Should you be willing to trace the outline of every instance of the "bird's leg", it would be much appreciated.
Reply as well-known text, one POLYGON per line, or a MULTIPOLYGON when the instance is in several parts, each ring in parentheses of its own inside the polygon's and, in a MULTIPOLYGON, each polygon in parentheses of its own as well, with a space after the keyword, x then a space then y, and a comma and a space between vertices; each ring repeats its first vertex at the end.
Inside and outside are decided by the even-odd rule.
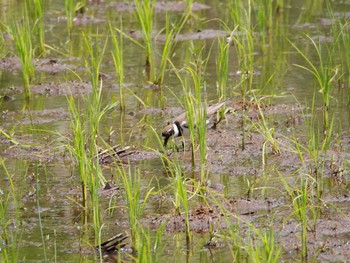
POLYGON ((218 112, 217 116, 218 114, 218 117, 216 121, 215 120, 212 128, 213 129, 215 130, 217 125, 225 118, 226 114, 232 111, 232 109, 233 108, 229 107, 227 108, 223 111, 218 112))

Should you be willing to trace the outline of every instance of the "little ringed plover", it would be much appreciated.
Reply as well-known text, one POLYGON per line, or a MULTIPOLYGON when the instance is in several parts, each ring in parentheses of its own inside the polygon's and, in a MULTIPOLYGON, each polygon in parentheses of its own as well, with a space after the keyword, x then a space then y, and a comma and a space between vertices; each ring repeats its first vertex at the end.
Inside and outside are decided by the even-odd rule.
MULTIPOLYGON (((168 124, 164 129, 162 133, 162 135, 164 138, 164 146, 166 146, 168 141, 172 137, 178 137, 182 136, 186 133, 188 133, 189 129, 186 119, 186 111, 178 116, 173 120, 173 123, 168 124)), ((206 124, 209 124, 215 116, 218 111, 225 105, 225 102, 221 102, 208 106, 207 109, 207 117, 206 124)), ((217 120, 214 120, 214 126, 219 123, 221 119, 217 120)))

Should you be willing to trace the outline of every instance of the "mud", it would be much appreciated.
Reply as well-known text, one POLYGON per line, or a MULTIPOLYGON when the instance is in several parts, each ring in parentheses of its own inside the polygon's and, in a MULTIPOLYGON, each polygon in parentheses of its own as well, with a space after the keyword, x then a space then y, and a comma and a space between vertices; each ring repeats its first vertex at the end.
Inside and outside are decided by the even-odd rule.
MULTIPOLYGON (((48 73, 54 75, 59 73, 68 72, 69 70, 73 70, 77 68, 70 62, 69 61, 74 58, 68 59, 48 58, 45 58, 41 59, 34 59, 33 63, 35 68, 37 72, 43 72, 48 73)), ((22 68, 20 60, 17 56, 9 56, 11 57, 7 57, 0 59, 0 70, 18 74, 20 74, 22 68)))
MULTIPOLYGON (((264 197, 259 194, 269 176, 261 167, 262 151, 265 138, 251 127, 245 127, 245 149, 242 151, 242 113, 250 120, 248 126, 259 122, 261 118, 257 105, 244 105, 239 101, 227 103, 232 107, 232 111, 226 115, 226 120, 219 124, 215 130, 209 129, 207 139, 208 150, 208 169, 211 174, 226 174, 230 177, 240 178, 248 176, 254 184, 254 190, 243 189, 244 197, 234 197, 227 192, 224 185, 218 183, 208 184, 207 193, 225 197, 220 201, 221 207, 214 203, 203 205, 195 205, 189 212, 190 227, 193 232, 208 235, 207 246, 218 247, 223 247, 227 245, 227 241, 224 237, 227 233, 227 222, 238 222, 241 236, 248 238, 248 222, 260 228, 269 228, 266 217, 274 217, 275 236, 282 246, 284 252, 287 256, 300 253, 300 239, 301 231, 300 224, 292 215, 294 209, 290 206, 291 202, 287 194, 282 190, 278 193, 270 193, 270 197, 264 197), (225 217, 222 210, 223 206, 230 213, 225 217)), ((346 261, 350 245, 346 240, 350 233, 350 221, 347 209, 350 200, 342 177, 343 165, 341 161, 346 155, 332 148, 327 154, 324 174, 333 182, 338 185, 337 196, 329 193, 325 196, 322 205, 319 209, 321 215, 313 225, 309 225, 308 234, 308 245, 309 257, 322 261, 328 261, 335 258, 339 261, 346 261)), ((64 155, 64 151, 53 151, 49 139, 46 144, 41 141, 41 145, 31 146, 32 142, 26 135, 16 137, 17 145, 1 137, 1 145, 6 148, 0 155, 6 158, 15 158, 48 163, 55 161, 68 162, 69 158, 64 155)), ((294 147, 291 142, 281 136, 275 135, 280 145, 280 152, 276 153, 269 145, 266 149, 266 154, 269 164, 273 163, 282 176, 292 174, 301 167, 301 160, 289 150, 294 147)), ((280 105, 264 105, 263 110, 265 118, 276 118, 275 124, 282 132, 288 128, 303 125, 301 110, 296 106, 280 105)), ((185 222, 184 213, 176 214, 174 210, 164 209, 168 212, 157 215, 149 214, 142 219, 143 224, 155 229, 165 224, 165 233, 185 232, 185 222)), ((99 158, 103 160, 103 165, 127 165, 131 162, 135 163, 149 159, 156 159, 160 157, 155 153, 141 150, 134 147, 121 148, 116 147, 121 162, 116 164, 108 153, 104 158, 100 157, 108 151, 101 151, 99 158)), ((63 109, 28 112, 7 112, 6 117, 12 122, 16 122, 13 118, 19 114, 23 114, 23 120, 16 121, 18 125, 26 125, 27 114, 32 114, 34 122, 43 123, 50 121, 67 120, 67 114, 63 109)), ((180 159, 181 165, 190 172, 191 168, 190 151, 178 152, 168 149, 168 157, 180 159)), ((123 189, 109 182, 105 187, 100 189, 100 196, 111 198, 111 196, 122 196, 123 189)), ((162 114, 162 116, 174 116, 180 112, 182 108, 171 108, 160 110, 150 109, 143 110, 141 114, 162 114)), ((172 207, 173 196, 165 194, 160 201, 164 207, 172 207)), ((68 195, 81 199, 81 189, 71 189, 68 195)), ((313 162, 305 155, 305 162, 309 162, 309 171, 315 170, 313 162)), ((127 220, 123 221, 118 220, 118 226, 127 225, 127 220)), ((284 186, 272 184, 271 188, 284 186)), ((123 200, 119 199, 119 205, 123 206, 123 200)))
MULTIPOLYGON (((163 13, 167 11, 180 12, 184 12, 186 7, 186 3, 183 1, 178 2, 174 1, 157 1, 156 5, 155 6, 155 12, 163 13)), ((129 12, 131 13, 135 8, 135 7, 134 3, 109 3, 107 8, 113 8, 119 11, 120 12, 129 12)), ((210 7, 204 4, 199 3, 197 2, 193 2, 191 11, 192 10, 193 12, 203 10, 211 8, 210 7)))

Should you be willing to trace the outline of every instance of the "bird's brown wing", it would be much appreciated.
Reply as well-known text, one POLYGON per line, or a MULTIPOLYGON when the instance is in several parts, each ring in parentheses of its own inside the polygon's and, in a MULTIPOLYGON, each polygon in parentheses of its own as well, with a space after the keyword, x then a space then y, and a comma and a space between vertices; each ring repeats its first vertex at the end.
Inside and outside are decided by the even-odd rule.
POLYGON ((186 112, 183 112, 183 113, 176 117, 173 121, 174 124, 176 121, 180 123, 180 124, 184 121, 186 121, 186 112))
POLYGON ((219 109, 225 105, 225 102, 222 102, 218 103, 211 105, 207 108, 207 114, 208 118, 210 118, 215 114, 216 114, 219 109))

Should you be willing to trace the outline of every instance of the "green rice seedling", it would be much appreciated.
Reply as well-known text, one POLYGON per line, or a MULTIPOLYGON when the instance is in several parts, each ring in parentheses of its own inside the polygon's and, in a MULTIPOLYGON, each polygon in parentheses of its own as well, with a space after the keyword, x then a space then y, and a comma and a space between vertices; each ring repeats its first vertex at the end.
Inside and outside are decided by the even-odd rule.
POLYGON ((220 101, 225 100, 226 100, 227 93, 226 95, 226 89, 229 67, 228 69, 229 59, 229 51, 230 43, 229 43, 225 40, 221 38, 218 38, 218 55, 216 59, 217 81, 217 93, 220 101))
POLYGON ((42 224, 40 210, 41 212, 40 205, 40 194, 39 183, 39 179, 38 164, 36 164, 36 202, 38 214, 38 224, 40 231, 41 240, 43 248, 43 252, 45 261, 46 263, 48 261, 47 257, 46 246, 43 229, 43 225, 42 224))
POLYGON ((249 242, 247 250, 248 258, 251 262, 268 262, 275 263, 280 262, 281 247, 277 243, 275 239, 274 229, 272 227, 268 230, 265 231, 256 229, 253 227, 259 238, 258 241, 253 233, 248 238, 249 242))
MULTIPOLYGON (((335 36, 336 39, 339 39, 338 44, 338 52, 342 53, 343 67, 346 69, 342 70, 346 73, 348 80, 347 78, 347 83, 349 87, 350 85, 350 73, 349 75, 350 69, 350 35, 349 24, 346 20, 346 22, 339 21, 338 24, 338 36, 335 36)), ((347 96, 348 104, 350 104, 350 93, 348 93, 348 98, 347 96)))
POLYGON ((317 121, 315 115, 314 103, 315 97, 312 103, 311 114, 307 114, 307 111, 305 116, 309 115, 313 117, 309 118, 305 118, 305 125, 307 128, 308 143, 307 144, 307 152, 310 158, 313 163, 314 169, 314 173, 316 185, 317 193, 318 200, 321 201, 322 194, 323 192, 324 168, 326 160, 327 152, 329 148, 333 135, 333 131, 334 117, 332 119, 328 129, 327 133, 322 133, 316 124, 317 121))
MULTIPOLYGON (((195 94, 195 102, 197 103, 190 104, 190 101, 187 101, 187 108, 189 108, 198 105, 195 113, 196 115, 194 124, 196 125, 196 129, 198 136, 199 143, 200 163, 200 181, 202 186, 206 186, 208 178, 207 167, 207 114, 206 109, 207 107, 206 100, 203 100, 202 97, 206 92, 206 86, 205 81, 202 86, 201 80, 202 76, 200 74, 196 74, 194 71, 189 68, 193 81, 193 85, 195 94)), ((188 112, 194 112, 192 110, 188 112)), ((190 117, 192 116, 187 116, 190 117)))
POLYGON ((161 243, 162 235, 164 231, 167 222, 165 222, 158 228, 155 234, 155 238, 152 237, 152 234, 150 230, 145 228, 141 227, 140 232, 140 241, 138 244, 139 246, 137 250, 138 251, 136 260, 135 261, 140 263, 145 262, 158 262, 158 256, 161 243))
POLYGON ((17 191, 16 186, 11 175, 6 166, 4 159, 0 158, 0 165, 3 169, 5 175, 6 174, 9 184, 7 188, 0 187, 0 228, 1 226, 0 239, 1 239, 0 246, 1 253, 0 254, 0 262, 18 262, 20 253, 19 245, 21 238, 22 226, 20 209, 22 208, 20 201, 21 200, 20 191, 17 191), (10 210, 10 206, 11 208, 11 213, 10 210))
POLYGON ((20 59, 22 67, 22 72, 24 87, 26 98, 30 98, 30 84, 32 79, 34 78, 35 68, 33 61, 34 57, 34 51, 32 43, 31 32, 28 15, 25 11, 22 22, 17 22, 11 25, 8 29, 9 34, 11 35, 14 41, 16 52, 20 59))
POLYGON ((196 195, 200 186, 196 185, 195 180, 188 180, 185 175, 180 163, 176 155, 173 160, 170 160, 168 156, 166 155, 162 140, 155 129, 151 125, 150 128, 154 134, 161 148, 161 152, 150 149, 156 152, 160 157, 167 172, 169 176, 172 180, 171 184, 174 198, 173 203, 175 207, 175 214, 179 215, 184 212, 186 231, 186 241, 189 245, 192 239, 191 235, 189 213, 189 205, 188 201, 194 196, 196 195), (188 194, 188 183, 192 183, 195 190, 189 198, 188 194))
POLYGON ((29 0, 29 4, 30 10, 33 10, 33 17, 32 17, 34 22, 33 26, 33 30, 37 36, 39 40, 40 52, 41 54, 45 52, 45 26, 43 14, 44 14, 44 1, 42 0, 29 0))
POLYGON ((98 191, 99 187, 104 185, 106 181, 103 175, 99 161, 96 157, 99 149, 98 145, 100 125, 101 121, 106 113, 111 109, 116 107, 118 103, 110 103, 103 107, 102 104, 102 96, 103 84, 99 77, 101 63, 106 45, 105 43, 102 51, 99 50, 98 39, 87 38, 84 34, 84 37, 89 57, 90 58, 85 61, 91 81, 92 89, 92 93, 83 100, 87 108, 84 115, 81 113, 83 109, 81 105, 77 104, 72 94, 68 100, 69 109, 71 117, 72 140, 68 148, 77 163, 79 175, 81 180, 83 197, 83 207, 86 212, 88 208, 87 197, 88 189, 92 206, 92 216, 95 233, 96 243, 98 242, 97 238, 101 223, 100 217, 98 191))
POLYGON ((130 164, 127 171, 126 171, 123 166, 117 166, 118 174, 119 178, 122 180, 123 186, 125 190, 125 196, 124 196, 126 203, 126 207, 128 211, 128 218, 131 235, 130 234, 132 242, 134 251, 136 252, 140 245, 140 223, 139 221, 142 217, 145 206, 149 196, 153 190, 153 187, 148 191, 142 201, 141 200, 140 170, 136 169, 133 173, 131 170, 130 164))
POLYGON ((87 210, 87 190, 88 172, 87 165, 90 161, 85 147, 86 142, 86 138, 88 137, 87 133, 84 127, 84 121, 82 116, 80 112, 80 106, 77 105, 73 96, 68 97, 68 107, 70 115, 70 127, 72 131, 72 137, 71 141, 67 146, 68 150, 74 158, 77 163, 78 167, 78 172, 81 180, 82 192, 82 207, 87 210))
MULTIPOLYGON (((278 262, 281 254, 281 248, 275 238, 275 231, 273 227, 269 227, 268 229, 260 229, 256 227, 251 223, 244 220, 238 215, 228 210, 226 205, 229 201, 208 190, 208 195, 211 201, 220 208, 220 212, 223 216, 227 225, 228 230, 226 238, 233 260, 239 262, 243 261, 256 262, 278 262), (248 230, 241 231, 244 225, 248 230), (247 235, 249 236, 243 236, 241 235, 247 235)), ((271 225, 273 225, 273 217, 271 220, 271 225)))
POLYGON ((139 247, 136 249, 134 250, 138 251, 137 256, 137 260, 134 260, 141 263, 144 262, 154 262, 152 257, 151 238, 149 229, 147 232, 143 228, 140 234, 140 242, 138 242, 139 247))
MULTIPOLYGON (((203 60, 199 57, 194 66, 189 66, 184 69, 191 75, 191 84, 187 84, 187 79, 183 80, 178 70, 173 66, 176 75, 182 84, 184 99, 184 106, 186 114, 186 120, 190 135, 190 140, 192 159, 192 168, 195 169, 195 160, 196 142, 198 137, 198 142, 200 157, 200 169, 201 173, 200 177, 201 185, 205 187, 208 174, 206 170, 206 154, 207 149, 206 144, 207 120, 206 105, 206 99, 202 97, 206 94, 206 85, 203 81, 203 77, 208 59, 208 56, 207 59, 203 60)), ((199 56, 201 56, 203 49, 200 49, 199 56)))
POLYGON ((176 38, 184 26, 186 22, 187 22, 190 15, 190 11, 186 11, 181 17, 178 21, 173 24, 171 23, 170 18, 167 11, 166 16, 166 21, 165 32, 166 36, 164 45, 162 49, 162 53, 160 61, 160 65, 155 78, 154 83, 157 85, 161 85, 163 82, 164 77, 166 69, 166 67, 170 59, 175 47, 176 43, 176 38))
POLYGON ((238 0, 233 0, 230 5, 229 8, 229 12, 232 23, 233 26, 241 28, 245 28, 249 29, 252 27, 251 24, 252 8, 251 1, 248 2, 247 5, 243 2, 238 0))
POLYGON ((232 32, 228 39, 228 43, 232 44, 234 47, 237 55, 238 61, 238 69, 237 73, 239 73, 241 77, 240 83, 237 84, 236 87, 240 87, 240 92, 242 103, 242 149, 243 151, 245 148, 245 137, 246 132, 247 118, 246 113, 249 108, 249 104, 246 103, 246 98, 248 94, 252 91, 253 77, 254 67, 254 45, 252 32, 251 25, 251 2, 249 1, 247 10, 244 6, 241 1, 234 1, 230 9, 230 16, 232 21, 236 21, 235 28, 232 32))
POLYGON ((185 219, 186 236, 186 240, 187 244, 190 244, 191 240, 191 234, 189 216, 189 211, 187 191, 187 181, 185 177, 183 175, 181 170, 182 170, 179 166, 178 162, 177 161, 174 165, 175 169, 175 173, 173 177, 174 182, 174 196, 176 208, 177 213, 180 214, 180 204, 182 205, 185 219))
POLYGON ((310 193, 309 195, 310 186, 309 186, 312 179, 309 175, 301 173, 300 178, 300 188, 294 188, 296 189, 291 188, 282 175, 280 177, 289 196, 292 200, 292 205, 294 209, 292 215, 296 216, 299 221, 301 225, 301 245, 302 249, 301 254, 302 260, 306 260, 308 251, 307 246, 307 235, 308 217, 307 212, 308 214, 310 193))
POLYGON ((154 80, 154 84, 157 85, 161 85, 163 82, 167 64, 173 51, 175 44, 174 40, 176 36, 176 32, 179 28, 174 27, 170 28, 170 23, 168 14, 167 12, 166 19, 166 24, 165 31, 166 37, 160 62, 159 70, 157 72, 154 80))
POLYGON ((331 97, 331 93, 332 83, 335 79, 338 73, 338 67, 332 68, 333 47, 330 48, 326 45, 326 57, 324 57, 323 47, 320 43, 316 44, 316 43, 311 37, 307 36, 314 48, 317 54, 319 66, 312 62, 303 51, 298 48, 294 43, 290 42, 291 44, 302 57, 304 59, 308 66, 305 66, 296 64, 295 66, 305 70, 310 73, 316 78, 319 90, 322 96, 323 104, 323 119, 324 131, 327 132, 329 128, 329 108, 331 97))
POLYGON ((75 11, 74 0, 65 0, 64 3, 65 4, 64 6, 66 17, 67 25, 69 33, 73 27, 73 20, 75 16, 75 11))
POLYGON ((257 28, 260 35, 260 39, 259 43, 261 44, 262 49, 265 49, 266 37, 269 30, 272 29, 273 25, 273 20, 275 12, 275 10, 277 10, 275 1, 269 0, 265 0, 267 1, 252 1, 252 2, 254 6, 256 16, 257 28))
MULTIPOLYGON (((70 114, 70 124, 72 132, 72 137, 66 146, 69 152, 76 162, 78 173, 80 177, 82 190, 82 206, 85 215, 84 222, 88 223, 89 200, 91 201, 92 215, 93 225, 95 231, 96 245, 98 241, 97 238, 101 223, 99 208, 99 202, 98 189, 105 184, 106 181, 102 173, 101 167, 98 158, 96 158, 98 150, 97 138, 92 138, 91 133, 99 134, 98 133, 95 128, 91 127, 92 123, 98 125, 105 114, 109 109, 114 107, 117 105, 108 105, 104 108, 95 116, 90 116, 91 108, 87 112, 87 116, 82 114, 82 109, 79 102, 77 104, 72 94, 68 99, 68 107, 70 114), (98 120, 91 120, 95 117, 98 120)), ((87 97, 85 102, 89 104, 91 98, 87 97)))
POLYGON ((206 162, 207 148, 206 144, 207 124, 206 101, 202 102, 202 94, 205 93, 205 84, 202 86, 200 73, 196 73, 193 68, 187 68, 192 77, 194 90, 194 95, 188 86, 183 86, 183 91, 185 95, 185 103, 186 119, 188 124, 190 135, 192 158, 192 167, 195 168, 195 158, 196 142, 198 138, 198 142, 200 157, 200 180, 202 185, 205 186, 207 181, 206 162))
POLYGON ((255 97, 256 104, 258 107, 260 116, 260 120, 252 125, 256 127, 257 131, 264 137, 264 141, 262 149, 262 161, 263 169, 265 168, 266 162, 267 151, 267 147, 269 144, 272 148, 272 149, 275 154, 279 154, 280 152, 280 145, 279 141, 275 138, 275 131, 273 127, 270 128, 268 123, 261 108, 260 101, 255 97))
POLYGON ((145 45, 146 55, 146 69, 148 74, 148 79, 153 80, 155 79, 155 67, 154 56, 153 51, 154 53, 154 48, 152 38, 152 33, 154 14, 154 10, 156 2, 155 0, 148 0, 144 1, 138 0, 134 0, 135 10, 138 21, 141 27, 144 41, 145 45))
POLYGON ((13 138, 13 134, 9 134, 4 131, 5 130, 0 129, 0 133, 6 137, 12 144, 17 145, 19 144, 19 142, 13 138))
POLYGON ((134 43, 144 48, 146 52, 146 71, 148 80, 157 85, 162 85, 166 68, 166 67, 170 59, 176 44, 176 37, 183 27, 188 19, 191 13, 191 11, 187 9, 177 22, 171 24, 170 17, 166 12, 166 24, 164 29, 165 33, 165 39, 161 54, 160 60, 160 64, 157 71, 156 68, 156 55, 155 51, 156 45, 154 44, 152 32, 153 26, 155 0, 139 1, 141 0, 134 0, 135 10, 136 15, 142 31, 144 45, 124 33, 122 34, 129 39, 134 43))
POLYGON ((111 36, 112 40, 112 56, 115 68, 116 73, 118 77, 119 90, 120 100, 120 111, 125 110, 124 87, 123 89, 124 83, 124 61, 123 38, 121 34, 119 34, 119 38, 115 35, 111 25, 109 22, 111 36))

